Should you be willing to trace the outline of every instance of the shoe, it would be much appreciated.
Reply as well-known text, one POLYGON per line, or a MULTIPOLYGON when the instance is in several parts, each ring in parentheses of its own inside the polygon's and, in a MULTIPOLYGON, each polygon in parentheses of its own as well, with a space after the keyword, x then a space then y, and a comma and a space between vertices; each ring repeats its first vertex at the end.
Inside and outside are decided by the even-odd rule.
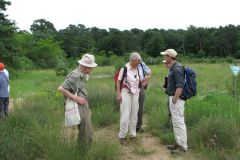
POLYGON ((141 133, 145 132, 144 131, 144 129, 142 128, 138 128, 137 127, 136 132, 141 133))
POLYGON ((124 146, 128 145, 127 144, 126 139, 124 138, 119 138, 120 144, 124 146))
POLYGON ((137 138, 133 136, 130 136, 130 140, 132 141, 136 141, 137 138))
POLYGON ((139 132, 140 128, 136 128, 136 132, 139 132))
POLYGON ((178 149, 179 145, 177 144, 173 145, 169 145, 166 147, 170 150, 174 150, 178 149))
POLYGON ((138 142, 138 141, 137 137, 131 136, 129 138, 131 144, 137 144, 138 142))
POLYGON ((175 150, 171 150, 171 154, 178 154, 178 155, 186 153, 187 150, 180 146, 176 149, 175 150))

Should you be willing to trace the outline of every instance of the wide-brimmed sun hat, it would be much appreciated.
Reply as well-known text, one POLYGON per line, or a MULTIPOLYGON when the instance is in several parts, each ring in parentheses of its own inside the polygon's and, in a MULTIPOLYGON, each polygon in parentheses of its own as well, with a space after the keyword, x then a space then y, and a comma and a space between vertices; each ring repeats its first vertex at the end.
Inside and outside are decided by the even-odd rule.
POLYGON ((98 66, 97 65, 95 62, 95 57, 93 55, 89 54, 84 54, 81 59, 82 60, 78 60, 78 63, 84 66, 93 68, 94 67, 98 66))

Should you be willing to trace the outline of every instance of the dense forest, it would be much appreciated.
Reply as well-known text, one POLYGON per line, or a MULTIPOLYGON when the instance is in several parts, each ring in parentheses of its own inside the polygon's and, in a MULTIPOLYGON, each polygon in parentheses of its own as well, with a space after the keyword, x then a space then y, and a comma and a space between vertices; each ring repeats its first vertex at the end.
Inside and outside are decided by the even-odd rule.
POLYGON ((79 58, 83 53, 90 52, 100 57, 122 56, 133 51, 137 51, 146 56, 156 58, 160 52, 168 48, 173 48, 177 50, 177 52, 185 56, 202 57, 230 57, 240 59, 240 25, 236 26, 233 25, 221 26, 217 28, 206 28, 190 26, 185 30, 181 29, 176 30, 153 29, 143 30, 135 28, 128 30, 121 30, 114 28, 109 28, 108 30, 95 27, 88 28, 82 24, 75 25, 71 24, 65 29, 56 30, 53 23, 45 19, 38 19, 34 21, 30 28, 30 32, 18 29, 14 21, 9 19, 8 18, 5 12, 10 2, 4 0, 0 0, 0 60, 10 66, 14 69, 52 68, 72 58, 79 58))

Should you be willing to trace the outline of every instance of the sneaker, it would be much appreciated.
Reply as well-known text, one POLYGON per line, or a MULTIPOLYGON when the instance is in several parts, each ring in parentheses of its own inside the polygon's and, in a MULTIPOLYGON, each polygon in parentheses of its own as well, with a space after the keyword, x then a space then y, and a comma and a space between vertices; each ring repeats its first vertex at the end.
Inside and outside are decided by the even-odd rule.
POLYGON ((124 138, 119 138, 120 144, 124 146, 128 145, 127 144, 126 139, 124 138))
POLYGON ((166 147, 170 150, 175 150, 179 147, 178 144, 173 144, 175 145, 169 145, 166 147))
POLYGON ((186 153, 187 149, 186 151, 183 147, 179 146, 177 149, 173 150, 171 150, 171 154, 178 154, 178 155, 186 153))

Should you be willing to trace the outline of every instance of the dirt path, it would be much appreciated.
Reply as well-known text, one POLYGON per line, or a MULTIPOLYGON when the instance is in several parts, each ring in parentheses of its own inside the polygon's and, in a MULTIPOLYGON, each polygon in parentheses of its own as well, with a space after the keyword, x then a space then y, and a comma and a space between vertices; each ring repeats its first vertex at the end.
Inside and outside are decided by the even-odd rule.
MULTIPOLYGON (((166 150, 166 146, 161 144, 157 138, 148 133, 139 133, 136 141, 134 141, 128 140, 126 146, 120 146, 122 151, 121 155, 121 160, 201 160, 203 159, 194 154, 190 151, 182 155, 171 155, 171 154, 167 148, 166 150)), ((106 127, 108 128, 100 129, 96 129, 94 133, 94 138, 99 138, 103 137, 115 142, 119 143, 118 140, 117 133, 118 129, 115 127, 106 127)))

